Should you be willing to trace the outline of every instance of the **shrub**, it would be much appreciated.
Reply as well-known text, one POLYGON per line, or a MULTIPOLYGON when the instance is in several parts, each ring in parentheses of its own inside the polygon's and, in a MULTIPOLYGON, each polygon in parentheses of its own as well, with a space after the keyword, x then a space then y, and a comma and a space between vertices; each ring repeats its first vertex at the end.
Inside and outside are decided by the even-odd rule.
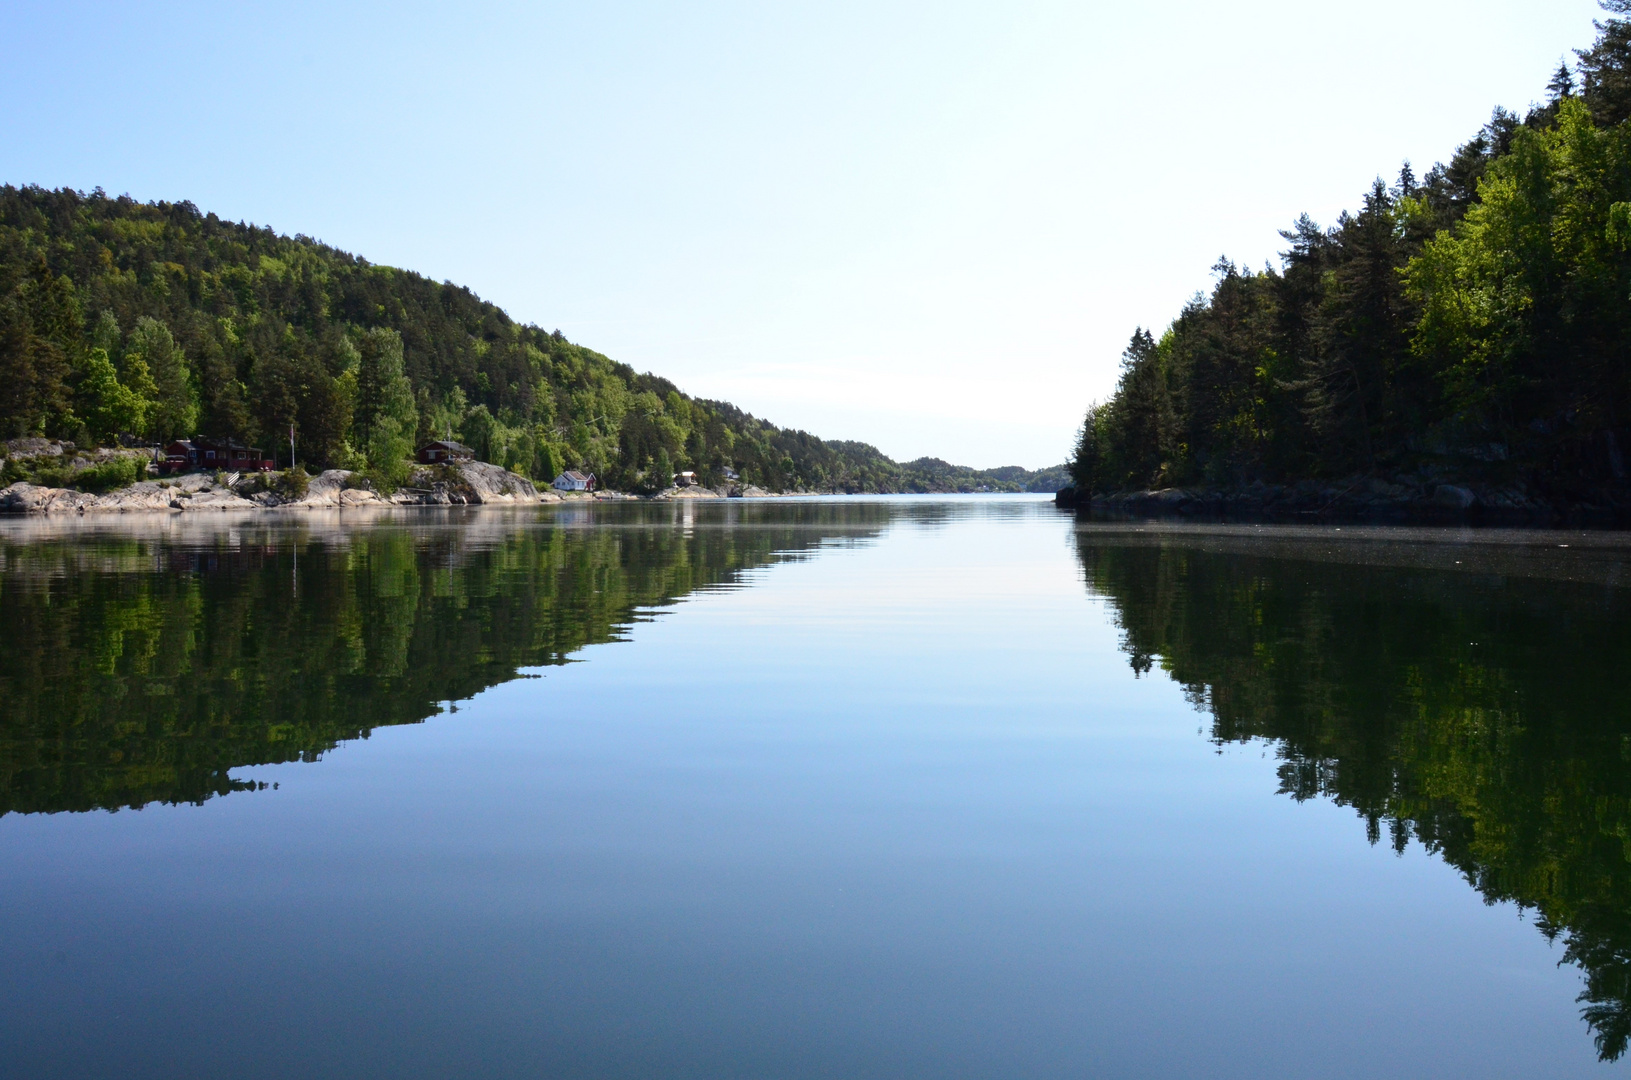
POLYGON ((145 461, 134 457, 117 457, 95 464, 72 475, 71 485, 85 492, 102 492, 129 486, 136 483, 145 468, 145 461))
POLYGON ((384 468, 371 465, 366 469, 355 475, 360 476, 365 486, 381 495, 389 495, 395 493, 411 473, 411 464, 404 459, 394 467, 384 468))
POLYGON ((309 490, 309 475, 302 469, 296 466, 279 473, 272 486, 274 491, 283 499, 296 500, 303 498, 309 490))

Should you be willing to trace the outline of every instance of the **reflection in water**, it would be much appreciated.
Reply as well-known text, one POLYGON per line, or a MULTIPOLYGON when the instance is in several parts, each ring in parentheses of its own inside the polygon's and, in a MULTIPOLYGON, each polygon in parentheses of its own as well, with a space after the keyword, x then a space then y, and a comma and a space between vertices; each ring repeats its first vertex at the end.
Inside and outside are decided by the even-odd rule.
POLYGON ((150 802, 196 802, 250 786, 228 776, 235 766, 305 760, 380 726, 418 722, 527 668, 560 663, 588 644, 616 640, 640 610, 669 603, 697 590, 737 584, 743 571, 837 540, 873 536, 901 509, 885 502, 576 506, 530 511, 418 511, 393 517, 257 517, 215 521, 167 518, 115 523, 16 522, 0 534, 0 620, 8 642, 0 654, 0 813, 135 808, 150 802))
POLYGON ((1562 550, 1560 538, 1484 536, 1478 544, 1415 544, 1408 533, 1373 532, 1357 541, 1291 530, 1130 530, 1089 526, 1075 537, 1089 590, 1113 604, 1135 670, 1159 666, 1213 717, 1212 737, 1220 744, 1262 739, 1277 750, 1282 793, 1299 800, 1323 796, 1358 810, 1373 843, 1385 839, 1401 852, 1413 836, 1458 869, 1488 902, 1509 901, 1533 912, 1538 926, 1584 974, 1583 1011, 1604 1060, 1621 1057, 1631 1036, 1631 704, 1621 682, 1631 663, 1631 559, 1608 538, 1562 550))

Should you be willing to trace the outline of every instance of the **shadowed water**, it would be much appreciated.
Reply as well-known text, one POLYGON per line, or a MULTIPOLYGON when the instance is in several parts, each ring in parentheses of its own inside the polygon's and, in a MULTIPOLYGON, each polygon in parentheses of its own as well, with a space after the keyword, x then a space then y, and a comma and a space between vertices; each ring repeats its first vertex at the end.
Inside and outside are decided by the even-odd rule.
POLYGON ((1617 1074, 1631 1027, 1631 706, 1619 686, 1631 655, 1631 554, 1614 535, 1080 524, 1037 499, 971 498, 606 505, 354 515, 0 523, 0 1059, 18 1076, 1335 1076, 1617 1074))

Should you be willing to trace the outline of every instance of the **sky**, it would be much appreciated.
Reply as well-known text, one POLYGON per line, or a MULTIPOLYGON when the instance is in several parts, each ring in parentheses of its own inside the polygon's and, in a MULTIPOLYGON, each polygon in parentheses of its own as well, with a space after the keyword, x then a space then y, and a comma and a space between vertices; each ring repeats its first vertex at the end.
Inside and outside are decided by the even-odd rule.
POLYGON ((931 454, 963 465, 1042 467, 1064 461, 1087 404, 1112 392, 1125 344, 1136 326, 1165 327, 1225 256, 1250 267, 1278 261, 1282 230, 1304 211, 1325 224, 1408 158, 1420 174, 1476 132, 1496 104, 1519 110, 1540 99, 1560 60, 1592 42, 1596 0, 1177 0, 1167 3, 954 2, 602 3, 103 3, 9 0, 0 16, 0 180, 194 204, 468 287, 511 313, 707 398, 724 399, 781 426, 872 443, 900 461, 931 454))

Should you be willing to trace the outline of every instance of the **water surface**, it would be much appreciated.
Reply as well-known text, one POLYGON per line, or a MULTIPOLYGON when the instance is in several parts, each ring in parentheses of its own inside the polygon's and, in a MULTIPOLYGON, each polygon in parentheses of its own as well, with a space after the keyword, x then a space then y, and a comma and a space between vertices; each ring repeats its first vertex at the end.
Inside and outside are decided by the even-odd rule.
POLYGON ((1631 1026, 1631 708, 1619 682, 1631 656, 1631 560, 1615 535, 1078 524, 1035 498, 912 498, 596 506, 0 525, 0 1055, 16 1076, 1298 1077, 1616 1075, 1631 1026))

